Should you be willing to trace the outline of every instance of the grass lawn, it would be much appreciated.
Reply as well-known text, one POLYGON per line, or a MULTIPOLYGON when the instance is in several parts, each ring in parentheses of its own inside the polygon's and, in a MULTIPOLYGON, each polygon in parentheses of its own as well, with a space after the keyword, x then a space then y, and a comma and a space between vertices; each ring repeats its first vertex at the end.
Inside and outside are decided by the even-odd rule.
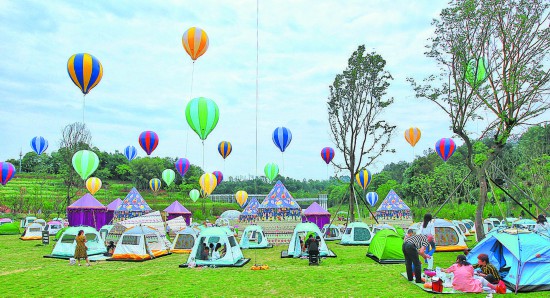
MULTIPOLYGON (((230 296, 337 297, 347 296, 360 297, 432 297, 406 281, 399 273, 406 271, 404 264, 390 265, 380 265, 365 256, 368 247, 361 246, 355 247, 341 246, 333 242, 328 242, 330 247, 339 257, 324 260, 319 267, 309 266, 307 260, 297 259, 280 259, 280 251, 287 247, 259 250, 244 250, 245 256, 252 259, 250 263, 241 268, 190 269, 177 267, 187 259, 187 255, 175 254, 150 261, 140 263, 122 262, 94 262, 90 268, 74 266, 69 266, 66 260, 46 259, 41 256, 51 253, 54 244, 43 246, 40 241, 20 241, 17 236, 0 236, 0 297, 172 297, 207 296, 211 297, 230 296), (271 269, 264 271, 254 271, 250 269, 255 259, 260 263, 269 265, 271 269)), ((453 263, 458 253, 435 253, 435 266, 446 267, 453 263)), ((523 297, 540 297, 548 294, 539 292, 517 295, 523 297)), ((464 294, 459 297, 486 297, 482 294, 473 295, 464 294)))

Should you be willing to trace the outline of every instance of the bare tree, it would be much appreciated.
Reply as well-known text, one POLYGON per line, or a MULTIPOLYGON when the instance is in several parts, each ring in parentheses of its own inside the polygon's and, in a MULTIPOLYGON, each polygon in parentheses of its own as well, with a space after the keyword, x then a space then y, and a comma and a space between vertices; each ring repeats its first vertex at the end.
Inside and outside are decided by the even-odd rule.
POLYGON ((354 193, 354 178, 356 173, 370 165, 385 152, 393 152, 388 147, 394 127, 381 118, 383 110, 393 102, 393 98, 386 98, 386 91, 392 78, 389 72, 384 69, 386 62, 381 55, 374 53, 365 53, 365 46, 361 45, 350 57, 346 70, 336 76, 334 81, 330 88, 330 95, 328 99, 328 109, 329 123, 335 145, 338 150, 343 153, 344 164, 334 164, 338 169, 348 171, 350 178, 349 186, 350 198, 349 203, 350 217, 354 220, 354 205, 357 200, 354 193))

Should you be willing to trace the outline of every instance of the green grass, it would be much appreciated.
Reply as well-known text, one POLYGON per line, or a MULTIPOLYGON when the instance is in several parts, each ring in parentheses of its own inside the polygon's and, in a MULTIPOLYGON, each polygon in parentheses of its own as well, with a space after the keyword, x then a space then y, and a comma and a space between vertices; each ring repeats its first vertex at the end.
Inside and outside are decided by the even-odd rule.
MULTIPOLYGON (((292 297, 433 297, 406 281, 399 273, 406 271, 404 264, 390 265, 380 265, 365 256, 368 247, 345 247, 329 241, 329 246, 338 256, 337 258, 325 259, 319 267, 309 266, 307 260, 297 259, 280 259, 280 252, 284 247, 262 250, 243 250, 245 256, 252 259, 250 263, 241 268, 182 269, 177 266, 186 261, 187 255, 175 254, 157 259, 140 263, 103 261, 92 263, 92 268, 73 266, 69 266, 66 260, 46 259, 41 256, 51 253, 54 244, 42 246, 39 241, 20 241, 17 236, 0 236, 0 296, 5 297, 180 297, 199 296, 204 297, 263 296, 292 297), (250 270, 256 259, 260 263, 269 265, 271 269, 264 271, 256 271, 250 270)), ((453 263, 458 253, 435 253, 435 266, 447 267, 453 263)), ((541 292, 517 295, 521 297, 540 297, 547 294, 541 292)), ((484 295, 464 295, 459 297, 484 297, 484 295)))

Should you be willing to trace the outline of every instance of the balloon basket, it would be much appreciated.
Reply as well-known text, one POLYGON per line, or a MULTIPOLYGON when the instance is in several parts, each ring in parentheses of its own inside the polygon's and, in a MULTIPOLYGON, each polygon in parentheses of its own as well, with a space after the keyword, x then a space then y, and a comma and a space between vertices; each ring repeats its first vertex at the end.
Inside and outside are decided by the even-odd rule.
POLYGON ((256 264, 252 266, 251 269, 256 271, 257 270, 268 270, 269 268, 269 266, 268 265, 256 264))

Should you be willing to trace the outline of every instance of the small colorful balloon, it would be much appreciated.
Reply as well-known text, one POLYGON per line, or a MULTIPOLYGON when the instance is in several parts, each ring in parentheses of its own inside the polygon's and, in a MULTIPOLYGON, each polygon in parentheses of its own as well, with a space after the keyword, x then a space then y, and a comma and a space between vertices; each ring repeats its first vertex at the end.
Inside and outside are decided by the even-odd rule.
POLYGON ((152 191, 156 192, 160 189, 161 185, 161 183, 160 179, 156 178, 154 178, 149 181, 149 185, 152 191))
POLYGON ((145 131, 140 134, 138 141, 139 140, 140 145, 145 152, 149 155, 157 148, 159 142, 159 138, 157 134, 155 132, 151 131, 145 131))
POLYGON ((47 150, 48 146, 48 142, 44 137, 40 136, 35 136, 37 137, 32 138, 30 143, 31 147, 36 154, 40 155, 47 150))
POLYGON ((91 177, 86 180, 86 187, 91 194, 94 195, 100 188, 101 190, 102 182, 99 178, 95 177, 91 177))
POLYGON ((229 156, 232 151, 232 144, 228 141, 223 141, 219 143, 218 147, 218 151, 222 157, 224 159, 225 159, 229 156))
POLYGON ((187 122, 191 128, 195 131, 201 140, 205 140, 209 134, 213 131, 217 124, 219 119, 219 110, 217 104, 213 100, 202 97, 191 99, 187 105, 185 113, 187 122))
POLYGON ((292 140, 292 135, 290 130, 284 127, 279 127, 274 130, 272 137, 274 144, 279 148, 281 152, 284 152, 291 142, 292 140))
POLYGON ((404 136, 407 142, 413 147, 415 146, 420 139, 421 137, 421 133, 420 129, 413 127, 412 127, 404 131, 404 136))
POLYGON ((269 180, 271 182, 276 178, 279 172, 279 169, 277 164, 273 163, 267 163, 264 168, 264 172, 266 176, 269 180))
POLYGON ((185 31, 182 37, 182 44, 185 50, 194 62, 207 51, 209 43, 208 37, 205 31, 200 28, 196 27, 192 27, 185 31))
POLYGON ((190 167, 190 163, 188 159, 184 158, 181 158, 176 161, 175 166, 176 169, 182 178, 183 178, 189 169, 190 167))
POLYGON ((223 180, 223 175, 221 171, 215 171, 211 173, 216 177, 217 183, 217 185, 220 185, 223 180))
POLYGON ((193 189, 189 192, 189 196, 193 202, 195 202, 199 199, 200 195, 200 194, 199 190, 195 189, 193 189))
POLYGON ((372 181, 372 175, 370 171, 366 169, 362 169, 364 170, 360 170, 356 175, 356 179, 357 183, 361 186, 364 191, 372 181))
POLYGON ((0 162, 0 183, 5 186, 14 176, 16 174, 16 170, 13 164, 12 164, 8 162, 0 162))
POLYGON ((175 179, 175 173, 173 170, 169 169, 165 169, 162 173, 162 178, 165 182, 167 186, 170 186, 171 184, 175 179))
POLYGON ((208 196, 213 192, 217 185, 217 180, 216 176, 211 173, 205 173, 200 177, 199 182, 201 188, 206 196, 208 196))
POLYGON ((370 206, 374 207, 378 200, 378 194, 375 192, 370 192, 366 194, 366 199, 370 206))
POLYGON ((246 191, 241 191, 243 190, 239 191, 235 194, 236 200, 240 207, 243 208, 245 205, 247 201, 248 197, 248 195, 246 191))
POLYGON ((84 95, 88 94, 101 80, 103 73, 103 69, 101 64, 99 60, 93 56, 87 53, 78 53, 80 54, 75 54, 70 57, 67 64, 67 70, 70 77, 74 84, 81 90, 84 95))
POLYGON ((335 152, 333 148, 329 147, 326 147, 321 150, 321 156, 327 165, 331 162, 335 155, 335 152))
POLYGON ((131 161, 136 158, 137 154, 137 149, 133 146, 127 146, 124 150, 124 154, 128 161, 131 161))
POLYGON ((438 140, 435 145, 435 149, 438 155, 446 162, 454 153, 456 149, 456 147, 455 143, 452 139, 448 138, 443 138, 439 140, 438 140))
POLYGON ((97 168, 99 164, 99 159, 97 155, 93 152, 88 150, 80 150, 73 155, 72 160, 72 165, 76 172, 80 175, 83 180, 86 180, 97 168))

